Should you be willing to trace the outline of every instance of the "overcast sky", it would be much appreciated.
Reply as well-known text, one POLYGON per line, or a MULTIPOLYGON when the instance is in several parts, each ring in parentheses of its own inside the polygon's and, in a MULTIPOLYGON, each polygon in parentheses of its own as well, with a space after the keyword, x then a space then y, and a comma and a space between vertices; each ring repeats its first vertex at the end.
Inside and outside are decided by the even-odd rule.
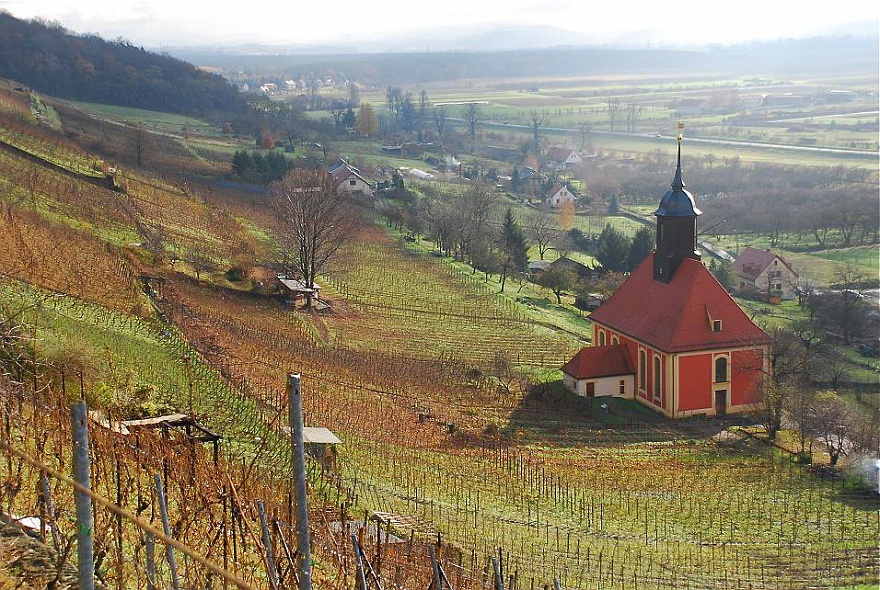
POLYGON ((865 20, 880 21, 879 0, 839 0, 832 2, 793 0, 734 0, 728 3, 709 0, 627 0, 621 3, 595 0, 445 0, 412 1, 388 0, 336 0, 329 2, 310 0, 271 1, 267 0, 148 0, 129 2, 114 0, 0 0, 0 8, 21 19, 40 18, 58 23, 75 33, 94 33, 110 41, 121 37, 137 46, 256 43, 304 43, 372 39, 400 32, 410 34, 421 29, 477 23, 549 25, 584 33, 586 43, 612 42, 627 33, 638 33, 641 39, 655 44, 732 43, 747 40, 798 37, 824 33, 836 26, 865 20))

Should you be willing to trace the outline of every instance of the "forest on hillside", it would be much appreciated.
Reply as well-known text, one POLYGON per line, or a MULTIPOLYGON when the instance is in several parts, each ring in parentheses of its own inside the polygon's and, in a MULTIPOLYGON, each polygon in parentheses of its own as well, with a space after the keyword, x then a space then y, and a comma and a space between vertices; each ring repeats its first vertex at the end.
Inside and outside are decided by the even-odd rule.
POLYGON ((169 56, 152 53, 123 40, 107 41, 93 34, 76 35, 56 24, 18 19, 0 10, 0 77, 11 79, 44 93, 63 98, 147 109, 166 112, 206 116, 219 111, 237 111, 242 103, 241 96, 232 84, 221 76, 204 71, 191 64, 169 56))

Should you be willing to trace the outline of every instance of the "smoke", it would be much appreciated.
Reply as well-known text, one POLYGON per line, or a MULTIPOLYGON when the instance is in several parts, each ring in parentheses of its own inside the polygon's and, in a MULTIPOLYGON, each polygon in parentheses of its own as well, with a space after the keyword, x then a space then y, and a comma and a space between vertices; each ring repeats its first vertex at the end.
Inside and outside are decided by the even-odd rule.
POLYGON ((875 455, 860 454, 851 456, 848 462, 848 471, 850 475, 858 477, 866 488, 875 493, 880 494, 880 459, 875 455))

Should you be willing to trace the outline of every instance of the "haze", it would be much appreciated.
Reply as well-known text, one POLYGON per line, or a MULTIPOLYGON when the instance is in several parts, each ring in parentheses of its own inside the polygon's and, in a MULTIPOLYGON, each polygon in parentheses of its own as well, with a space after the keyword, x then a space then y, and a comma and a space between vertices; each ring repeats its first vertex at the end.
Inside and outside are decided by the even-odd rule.
POLYGON ((340 0, 331 4, 293 2, 282 4, 265 0, 254 0, 245 4, 171 0, 116 2, 105 0, 83 0, 76 2, 49 0, 0 0, 0 8, 21 19, 38 18, 57 23, 76 34, 94 33, 106 39, 122 38, 143 47, 256 44, 334 44, 362 50, 361 43, 384 41, 386 49, 394 49, 395 39, 404 45, 417 38, 416 49, 468 49, 443 42, 473 26, 495 27, 526 26, 552 27, 558 31, 546 30, 541 44, 552 45, 556 34, 559 45, 615 44, 681 46, 711 43, 730 44, 754 40, 805 37, 877 28, 880 16, 877 0, 843 0, 832 4, 757 0, 742 0, 728 5, 702 0, 683 0, 671 3, 652 0, 632 0, 623 4, 577 0, 511 0, 506 2, 463 0, 414 3, 395 0, 383 2, 340 0))

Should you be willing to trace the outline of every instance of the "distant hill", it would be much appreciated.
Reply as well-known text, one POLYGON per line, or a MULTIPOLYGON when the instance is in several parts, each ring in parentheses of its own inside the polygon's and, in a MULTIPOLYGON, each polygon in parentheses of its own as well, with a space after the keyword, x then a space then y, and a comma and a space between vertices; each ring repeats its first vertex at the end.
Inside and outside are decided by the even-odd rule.
POLYGON ((11 79, 44 93, 63 98, 201 116, 220 111, 227 112, 238 110, 241 99, 235 87, 221 76, 203 71, 191 64, 169 56, 152 53, 123 41, 110 42, 93 35, 76 35, 57 25, 35 20, 25 22, 0 10, 0 77, 11 79))
POLYGON ((484 42, 476 44, 474 30, 461 31, 448 42, 468 50, 435 51, 435 46, 423 46, 415 52, 409 39, 402 38, 386 52, 362 53, 337 47, 254 45, 231 47, 181 47, 167 50, 192 63, 228 72, 245 71, 262 73, 266 78, 296 76, 303 72, 330 71, 365 84, 383 85, 433 82, 472 78, 532 78, 594 75, 643 74, 663 75, 709 73, 719 78, 745 76, 792 76, 876 72, 878 68, 877 36, 844 36, 757 42, 742 45, 690 47, 686 49, 637 47, 617 48, 570 44, 544 48, 496 49, 501 46, 514 47, 525 38, 520 29, 493 29, 482 34, 484 42))

